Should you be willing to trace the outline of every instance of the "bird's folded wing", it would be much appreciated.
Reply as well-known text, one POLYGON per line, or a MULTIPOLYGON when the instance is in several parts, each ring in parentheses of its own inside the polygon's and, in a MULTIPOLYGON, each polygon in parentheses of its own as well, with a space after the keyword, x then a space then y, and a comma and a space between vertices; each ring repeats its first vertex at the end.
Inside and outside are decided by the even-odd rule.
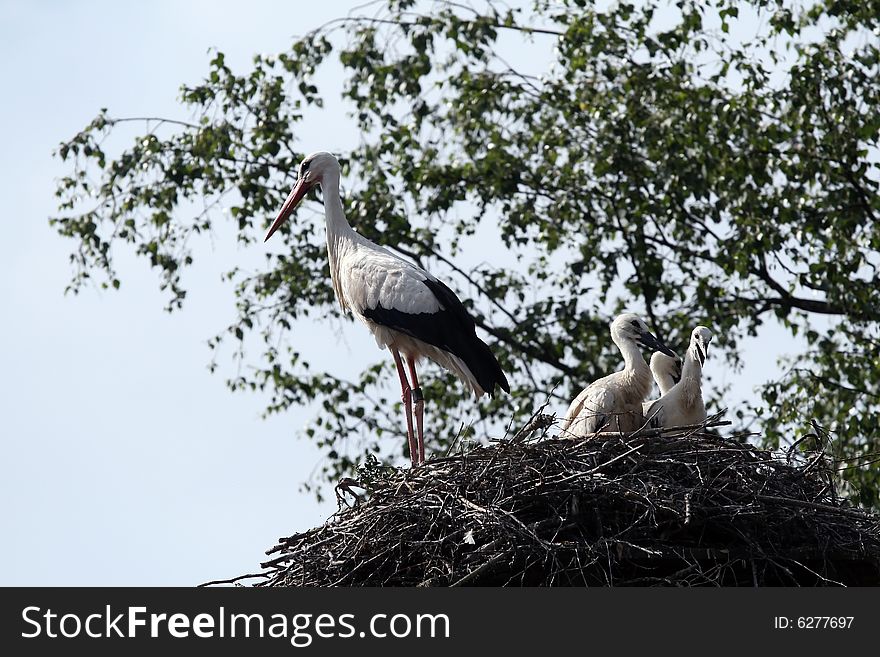
POLYGON ((562 427, 563 432, 574 430, 573 424, 577 421, 577 431, 572 432, 578 435, 595 432, 600 427, 609 411, 614 408, 614 396, 610 388, 601 385, 591 384, 580 393, 572 402, 566 414, 562 427))
POLYGON ((666 394, 657 399, 643 404, 643 416, 649 421, 651 426, 662 426, 662 421, 663 407, 666 400, 666 394))
POLYGON ((369 253, 350 264, 345 283, 346 295, 354 308, 361 311, 369 309, 383 308, 409 314, 434 313, 441 309, 440 303, 424 284, 427 274, 414 266, 381 253, 369 253))

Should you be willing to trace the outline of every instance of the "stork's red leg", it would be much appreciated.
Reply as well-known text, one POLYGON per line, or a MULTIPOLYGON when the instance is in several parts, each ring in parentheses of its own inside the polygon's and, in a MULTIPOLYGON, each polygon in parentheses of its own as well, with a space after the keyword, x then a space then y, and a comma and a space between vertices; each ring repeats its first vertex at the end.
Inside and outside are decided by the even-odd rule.
POLYGON ((408 441, 411 459, 413 466, 418 465, 418 454, 419 452, 413 430, 412 409, 412 391, 408 382, 401 357, 397 349, 390 347, 392 353, 400 380, 406 420, 407 428, 408 441))
POLYGON ((412 395, 414 403, 418 442, 419 464, 424 463, 425 457, 424 437, 423 428, 424 398, 419 383, 416 371, 414 359, 410 358, 407 361, 412 382, 412 395))

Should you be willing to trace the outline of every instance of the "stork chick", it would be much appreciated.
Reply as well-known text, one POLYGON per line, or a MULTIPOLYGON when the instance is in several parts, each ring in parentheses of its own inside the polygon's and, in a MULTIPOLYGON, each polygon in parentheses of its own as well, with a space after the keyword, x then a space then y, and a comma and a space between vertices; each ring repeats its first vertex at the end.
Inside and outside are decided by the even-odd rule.
POLYGON ((643 320, 630 312, 617 317, 612 323, 610 329, 613 342, 617 345, 624 359, 624 369, 599 379, 589 385, 572 401, 562 425, 562 435, 566 437, 581 437, 603 430, 627 432, 635 431, 643 425, 642 403, 650 392, 652 380, 651 372, 640 351, 640 346, 660 351, 673 358, 676 354, 653 335, 643 320))
MULTIPOLYGON (((671 357, 664 353, 658 351, 653 354, 650 360, 650 369, 654 380, 658 387, 660 396, 664 395, 670 389, 681 379, 682 369, 682 362, 679 356, 671 357)), ((643 410, 647 418, 647 412, 650 407, 656 400, 650 400, 643 403, 643 410)))
POLYGON ((697 326, 692 332, 689 347, 683 363, 681 380, 652 404, 645 413, 654 425, 662 427, 669 427, 698 424, 704 421, 707 415, 702 395, 702 370, 708 355, 708 348, 713 336, 712 332, 706 326, 697 326))

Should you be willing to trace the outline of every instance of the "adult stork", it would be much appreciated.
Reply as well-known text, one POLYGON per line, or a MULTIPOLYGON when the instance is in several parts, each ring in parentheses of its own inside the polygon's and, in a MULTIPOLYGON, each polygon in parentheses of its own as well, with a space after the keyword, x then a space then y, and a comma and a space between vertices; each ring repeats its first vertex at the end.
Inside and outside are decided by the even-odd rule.
POLYGON ((413 466, 424 462, 424 400, 417 373, 417 364, 425 356, 454 374, 478 396, 494 394, 496 385, 509 394, 509 384, 498 362, 487 345, 477 337, 474 321, 453 291, 431 274, 360 235, 347 223, 339 191, 340 167, 336 158, 328 152, 317 152, 309 155, 301 162, 297 181, 267 233, 264 241, 269 239, 288 218, 307 193, 316 186, 321 186, 324 204, 328 255, 332 283, 335 295, 343 310, 352 312, 371 332, 380 348, 388 347, 393 357, 401 385, 410 454, 413 466), (413 405, 415 410, 415 434, 413 428, 413 405), (409 381, 404 366, 404 359, 409 372, 409 381))
MULTIPOLYGON (((677 356, 673 358, 659 351, 653 354, 650 360, 650 369, 653 378, 658 387, 660 397, 664 394, 676 384, 681 378, 682 360, 677 356)), ((655 400, 649 400, 642 403, 645 414, 655 400)))
POLYGON ((671 357, 675 357, 675 353, 667 347, 651 333, 643 320, 630 312, 618 316, 612 323, 610 329, 613 342, 617 345, 624 359, 624 369, 593 381, 571 403, 562 425, 562 434, 567 437, 581 437, 598 432, 607 427, 622 432, 634 431, 644 424, 642 402, 650 392, 652 379, 651 372, 640 351, 640 346, 660 351, 671 357))
POLYGON ((701 388, 703 366, 708 356, 708 348, 713 336, 712 332, 706 326, 697 326, 692 332, 688 350, 683 363, 681 380, 652 404, 645 413, 654 426, 668 427, 698 424, 704 421, 707 416, 701 388))

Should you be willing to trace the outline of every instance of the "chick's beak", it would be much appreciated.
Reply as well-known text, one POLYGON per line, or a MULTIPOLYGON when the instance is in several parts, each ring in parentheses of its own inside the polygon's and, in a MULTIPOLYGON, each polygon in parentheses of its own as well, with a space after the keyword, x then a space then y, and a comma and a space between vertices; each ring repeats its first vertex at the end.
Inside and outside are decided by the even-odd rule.
POLYGON ((646 348, 661 352, 668 356, 675 358, 676 356, 675 352, 669 348, 651 333, 646 331, 640 335, 640 343, 646 348))

